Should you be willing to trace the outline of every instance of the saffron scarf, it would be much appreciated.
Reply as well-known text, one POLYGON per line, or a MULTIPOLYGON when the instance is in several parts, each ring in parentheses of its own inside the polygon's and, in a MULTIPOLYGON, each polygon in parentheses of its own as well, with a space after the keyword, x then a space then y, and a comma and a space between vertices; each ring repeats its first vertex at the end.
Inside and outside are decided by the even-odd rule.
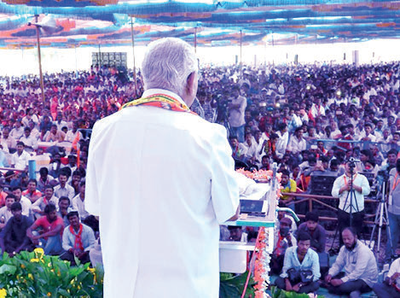
POLYGON ((141 105, 158 107, 169 110, 183 112, 188 112, 197 115, 197 114, 190 110, 186 104, 182 103, 177 99, 171 96, 164 94, 155 94, 150 96, 131 101, 123 105, 121 108, 122 109, 129 107, 141 105))
POLYGON ((74 249, 74 250, 78 249, 83 252, 84 250, 82 239, 82 236, 83 226, 81 223, 79 226, 79 229, 77 233, 75 233, 75 231, 71 225, 69 227, 70 232, 75 236, 74 249))

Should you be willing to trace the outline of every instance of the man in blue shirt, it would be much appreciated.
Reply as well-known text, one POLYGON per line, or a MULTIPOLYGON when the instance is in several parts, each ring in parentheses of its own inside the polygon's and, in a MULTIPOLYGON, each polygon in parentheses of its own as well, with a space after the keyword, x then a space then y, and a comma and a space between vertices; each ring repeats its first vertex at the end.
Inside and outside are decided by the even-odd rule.
POLYGON ((286 251, 282 273, 276 280, 275 283, 278 288, 288 291, 293 291, 299 293, 312 293, 319 289, 318 279, 320 278, 320 268, 318 256, 316 252, 310 248, 311 237, 308 233, 300 232, 297 238, 298 246, 289 247, 286 251))

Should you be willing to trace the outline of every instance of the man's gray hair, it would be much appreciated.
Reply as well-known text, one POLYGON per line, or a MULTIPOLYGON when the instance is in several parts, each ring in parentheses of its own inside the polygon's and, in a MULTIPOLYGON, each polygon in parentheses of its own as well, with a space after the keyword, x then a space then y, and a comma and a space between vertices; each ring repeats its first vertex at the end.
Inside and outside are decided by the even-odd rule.
POLYGON ((165 89, 176 93, 182 97, 187 81, 187 79, 191 73, 198 71, 198 63, 197 58, 192 46, 180 39, 176 38, 164 38, 155 41, 149 44, 142 65, 142 70, 145 88, 146 89, 156 88, 165 89))

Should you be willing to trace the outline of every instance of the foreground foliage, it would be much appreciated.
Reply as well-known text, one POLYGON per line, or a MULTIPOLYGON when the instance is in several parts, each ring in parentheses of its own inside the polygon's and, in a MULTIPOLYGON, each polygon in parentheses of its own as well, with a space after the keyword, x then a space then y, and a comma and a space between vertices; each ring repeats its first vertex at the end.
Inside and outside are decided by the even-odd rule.
POLYGON ((98 297, 102 297, 103 287, 103 277, 104 273, 101 267, 90 268, 89 263, 85 264, 80 264, 79 260, 76 260, 77 266, 72 267, 69 262, 60 260, 57 256, 46 256, 42 249, 35 249, 34 253, 24 251, 11 258, 5 253, 0 261, 0 298, 5 297, 98 297))
MULTIPOLYGON (((246 282, 248 271, 240 275, 235 276, 230 273, 220 273, 220 289, 219 298, 236 298, 236 297, 240 298, 242 294, 246 282)), ((251 277, 249 284, 247 288, 245 297, 254 297, 254 291, 253 286, 255 283, 251 277)))

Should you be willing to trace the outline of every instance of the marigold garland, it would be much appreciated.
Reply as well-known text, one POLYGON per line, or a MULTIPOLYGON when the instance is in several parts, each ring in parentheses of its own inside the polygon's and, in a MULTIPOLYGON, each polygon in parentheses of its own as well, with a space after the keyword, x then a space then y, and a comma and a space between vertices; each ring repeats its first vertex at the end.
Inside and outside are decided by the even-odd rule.
MULTIPOLYGON (((258 182, 269 182, 271 179, 273 175, 273 171, 271 170, 258 170, 249 171, 245 170, 242 168, 236 170, 236 172, 237 172, 245 176, 258 182)), ((281 187, 277 187, 276 192, 276 198, 278 201, 281 196, 281 187)), ((277 172, 276 179, 277 177, 277 182, 280 182, 281 178, 281 174, 277 172)))
POLYGON ((269 230, 263 227, 260 227, 255 247, 255 251, 254 274, 254 280, 256 281, 256 285, 254 285, 255 293, 255 298, 262 298, 267 297, 266 290, 269 284, 269 277, 268 273, 270 268, 269 267, 270 260, 269 251, 269 230))
MULTIPOLYGON (((254 259, 254 269, 253 273, 256 284, 253 286, 255 290, 255 298, 262 298, 269 297, 266 291, 270 283, 269 274, 270 269, 269 265, 270 261, 270 255, 271 249, 269 240, 272 232, 267 228, 260 226, 256 242, 253 259, 254 259)), ((243 169, 238 169, 237 172, 242 174, 249 178, 254 180, 258 182, 270 182, 273 176, 273 171, 269 170, 255 170, 251 172, 243 169)), ((281 195, 279 185, 276 188, 276 199, 278 202, 281 195)), ((281 175, 277 174, 276 176, 278 184, 281 179, 281 175)))
POLYGON ((242 168, 236 170, 237 172, 242 174, 251 179, 261 182, 267 182, 271 179, 273 175, 273 171, 269 170, 259 170, 247 171, 242 168))

